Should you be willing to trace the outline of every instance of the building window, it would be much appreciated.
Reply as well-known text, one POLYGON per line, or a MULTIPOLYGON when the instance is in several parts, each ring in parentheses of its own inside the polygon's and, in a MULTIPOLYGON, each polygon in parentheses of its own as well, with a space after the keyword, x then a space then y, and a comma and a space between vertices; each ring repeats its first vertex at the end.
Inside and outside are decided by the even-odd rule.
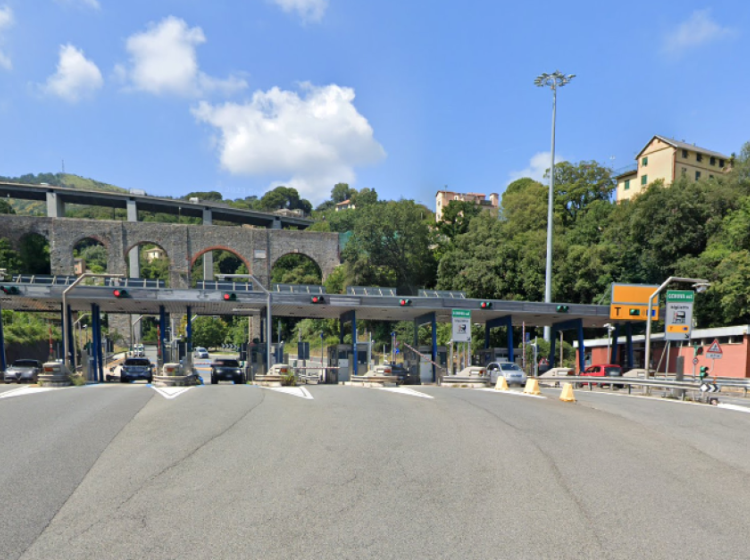
POLYGON ((714 179, 714 175, 710 174, 709 177, 710 179, 714 179))
POLYGON ((682 149, 682 155, 683 159, 688 159, 688 150, 684 149, 682 149))
POLYGON ((630 188, 630 180, 626 180, 624 184, 624 190, 629 190, 630 188))
POLYGON ((648 157, 643 157, 641 161, 641 165, 645 167, 646 166, 648 165, 648 157))
POLYGON ((725 166, 725 161, 724 159, 720 159, 719 162, 719 167, 724 168, 725 166))
POLYGON ((709 162, 711 166, 715 166, 716 164, 716 158, 712 156, 711 158, 710 156, 710 162, 709 162))
POLYGON ((701 175, 701 173, 700 171, 696 171, 695 174, 695 179, 696 181, 700 179, 701 175))
POLYGON ((687 171, 687 170, 684 166, 683 168, 682 166, 681 171, 682 176, 685 176, 687 171))
POLYGON ((647 185, 648 182, 647 175, 643 175, 641 178, 641 185, 647 185))
POLYGON ((702 160, 702 154, 698 153, 696 155, 696 160, 699 162, 703 161, 702 160))

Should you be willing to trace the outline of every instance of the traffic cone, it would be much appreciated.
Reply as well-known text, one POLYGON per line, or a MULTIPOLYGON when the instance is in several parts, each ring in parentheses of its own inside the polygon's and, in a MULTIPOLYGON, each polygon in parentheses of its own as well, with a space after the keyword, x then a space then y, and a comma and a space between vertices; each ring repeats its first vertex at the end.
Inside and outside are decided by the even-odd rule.
POLYGON ((528 379, 525 387, 522 393, 534 395, 539 395, 540 391, 538 381, 535 379, 531 378, 528 379))
POLYGON ((575 402, 576 400, 574 396, 573 387, 572 383, 564 383, 562 391, 559 399, 564 402, 575 402))
POLYGON ((499 391, 508 391, 509 389, 506 378, 502 376, 499 376, 496 383, 495 389, 499 391))

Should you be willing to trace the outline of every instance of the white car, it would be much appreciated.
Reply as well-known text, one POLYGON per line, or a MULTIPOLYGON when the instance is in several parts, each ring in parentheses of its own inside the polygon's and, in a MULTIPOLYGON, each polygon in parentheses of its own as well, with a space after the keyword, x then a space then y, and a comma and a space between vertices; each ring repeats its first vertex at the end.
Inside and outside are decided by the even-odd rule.
POLYGON ((524 386, 527 379, 525 372, 517 364, 510 362, 492 362, 486 365, 487 372, 490 376, 490 380, 491 384, 496 384, 498 379, 500 376, 504 377, 509 385, 517 384, 520 386, 524 386))
POLYGON ((195 358, 204 359, 208 359, 209 357, 209 353, 206 348, 202 347, 197 347, 194 352, 194 356, 195 358))

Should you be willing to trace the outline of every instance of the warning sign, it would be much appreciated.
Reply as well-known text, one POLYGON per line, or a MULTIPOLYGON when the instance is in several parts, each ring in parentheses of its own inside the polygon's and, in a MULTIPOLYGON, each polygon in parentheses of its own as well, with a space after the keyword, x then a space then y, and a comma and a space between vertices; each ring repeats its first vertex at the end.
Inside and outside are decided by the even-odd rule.
POLYGON ((723 356, 723 352, 719 344, 718 340, 714 340, 706 352, 705 356, 709 359, 721 359, 723 356))

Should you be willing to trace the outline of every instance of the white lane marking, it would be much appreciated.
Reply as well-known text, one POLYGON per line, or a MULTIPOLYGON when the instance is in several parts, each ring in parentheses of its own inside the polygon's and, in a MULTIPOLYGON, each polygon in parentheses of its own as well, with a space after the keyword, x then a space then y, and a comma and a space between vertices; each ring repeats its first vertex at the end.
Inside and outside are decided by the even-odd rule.
POLYGON ((718 408, 722 408, 730 410, 740 411, 741 412, 750 413, 750 408, 742 406, 730 404, 723 404, 721 403, 717 405, 718 408))
POLYGON ((541 399, 546 399, 547 397, 543 395, 534 395, 525 393, 518 391, 503 391, 497 390, 493 388, 480 388, 479 391, 484 391, 491 392, 499 394, 513 395, 541 399))
POLYGON ((0 399, 39 393, 57 389, 58 388, 52 387, 23 387, 15 389, 0 394, 0 399))
POLYGON ((174 399, 177 397, 194 388, 193 386, 187 387, 158 387, 152 386, 153 389, 167 399, 174 399))
POLYGON ((264 387, 262 388, 271 390, 306 399, 314 399, 314 398, 305 387, 264 387))
POLYGON ((397 393, 425 398, 429 399, 433 399, 435 397, 414 390, 409 388, 403 387, 382 387, 381 390, 397 393))

